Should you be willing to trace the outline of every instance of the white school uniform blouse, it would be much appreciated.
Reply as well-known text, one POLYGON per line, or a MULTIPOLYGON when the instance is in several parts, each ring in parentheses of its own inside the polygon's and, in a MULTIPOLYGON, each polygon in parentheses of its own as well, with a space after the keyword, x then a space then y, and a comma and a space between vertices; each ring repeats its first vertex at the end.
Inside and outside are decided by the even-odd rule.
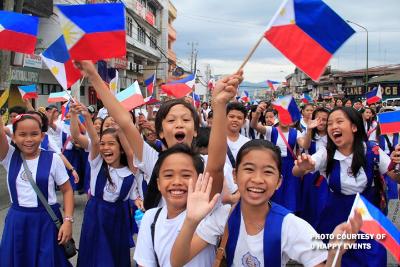
MULTIPOLYGON (((224 167, 224 173, 225 179, 227 183, 228 188, 231 193, 235 192, 237 189, 237 185, 234 183, 232 171, 234 166, 231 165, 230 161, 228 156, 226 156, 226 159, 224 167)), ((238 152, 243 145, 249 141, 251 140, 243 135, 239 135, 239 138, 235 141, 231 141, 228 137, 227 139, 227 143, 231 151, 233 156, 236 160, 238 152)))
MULTIPOLYGON (((132 174, 128 167, 115 168, 108 166, 110 176, 112 181, 114 185, 111 184, 107 181, 103 191, 103 200, 110 202, 114 202, 118 199, 123 182, 124 178, 132 174)), ((90 186, 91 194, 95 195, 97 177, 102 167, 103 159, 100 154, 93 160, 91 160, 91 156, 89 153, 89 162, 91 169, 90 182, 90 186)), ((134 182, 128 194, 124 199, 124 201, 129 198, 135 200, 136 196, 134 190, 135 184, 134 182)))
MULTIPOLYGON (((48 203, 52 205, 57 203, 57 200, 55 190, 55 185, 62 185, 69 180, 69 178, 62 160, 61 160, 60 156, 54 153, 48 181, 48 203)), ((17 176, 16 183, 16 189, 18 197, 18 202, 20 206, 27 207, 38 207, 37 195, 26 176, 24 169, 21 163, 21 168, 17 176)), ((10 145, 9 144, 8 152, 6 156, 1 163, 8 173, 12 156, 16 148, 10 145)), ((39 156, 36 159, 26 160, 28 166, 36 183, 36 174, 38 166, 39 156)), ((9 192, 10 192, 8 181, 8 175, 7 177, 7 184, 9 192)), ((10 195, 10 200, 12 203, 11 193, 10 195)))
MULTIPOLYGON (((173 219, 167 219, 167 207, 163 207, 160 213, 155 226, 154 245, 154 250, 151 237, 151 226, 158 208, 151 209, 146 212, 141 222, 134 256, 134 260, 141 266, 148 267, 156 266, 156 261, 154 251, 157 253, 157 257, 159 261, 160 266, 165 267, 171 266, 170 261, 170 256, 173 245, 181 229, 186 216, 186 210, 173 219)), ((212 266, 215 256, 214 247, 210 245, 203 250, 187 264, 183 266, 192 267, 197 267, 212 266)))
MULTIPOLYGON (((339 151, 337 149, 334 155, 334 159, 340 161, 340 170, 341 192, 346 195, 352 195, 358 193, 363 192, 367 184, 367 177, 363 168, 361 168, 356 178, 351 174, 351 165, 353 157, 353 154, 346 156, 339 151)), ((310 157, 315 161, 315 171, 319 171, 326 178, 327 155, 327 151, 325 147, 323 147, 310 157)), ((390 163, 390 157, 381 149, 379 149, 379 169, 381 174, 385 174, 388 170, 388 167, 390 163)), ((365 149, 366 152, 366 146, 365 149)))
MULTIPOLYGON (((289 259, 293 259, 307 267, 316 265, 327 260, 327 251, 323 250, 313 249, 313 244, 316 248, 318 245, 322 246, 321 240, 315 240, 317 234, 313 227, 300 218, 292 214, 288 214, 284 219, 282 223, 281 242, 281 265, 285 266, 289 259)), ((245 266, 244 262, 252 262, 254 266, 263 266, 264 262, 263 247, 263 240, 264 230, 260 231, 257 235, 252 236, 247 234, 244 224, 243 218, 241 215, 241 225, 232 266, 236 267, 245 266)), ((224 205, 216 209, 201 222, 196 230, 196 234, 202 239, 208 243, 216 246, 219 238, 223 233, 228 219, 231 205, 224 205)))
MULTIPOLYGON (((277 136, 277 140, 276 145, 277 146, 280 148, 282 157, 286 157, 287 155, 287 147, 284 141, 278 132, 277 136)), ((271 137, 273 126, 265 126, 265 129, 266 131, 264 135, 264 139, 268 141, 272 142, 271 137)), ((304 134, 301 131, 297 130, 297 139, 301 137, 303 137, 304 134)), ((283 132, 283 134, 285 137, 288 142, 289 140, 289 132, 283 132)), ((295 153, 296 153, 296 151, 292 151, 295 153)))

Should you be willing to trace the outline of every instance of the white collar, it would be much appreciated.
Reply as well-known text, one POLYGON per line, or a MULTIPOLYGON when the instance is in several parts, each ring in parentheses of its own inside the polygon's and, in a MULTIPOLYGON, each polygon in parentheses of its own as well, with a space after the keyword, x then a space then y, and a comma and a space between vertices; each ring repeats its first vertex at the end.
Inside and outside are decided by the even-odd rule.
POLYGON ((112 168, 114 167, 109 166, 109 170, 110 172, 115 171, 120 178, 124 178, 132 174, 132 173, 129 169, 128 167, 116 168, 112 168))
POLYGON ((341 161, 344 160, 348 159, 352 160, 353 156, 353 153, 347 156, 343 155, 339 150, 336 150, 334 155, 334 159, 337 160, 341 161))

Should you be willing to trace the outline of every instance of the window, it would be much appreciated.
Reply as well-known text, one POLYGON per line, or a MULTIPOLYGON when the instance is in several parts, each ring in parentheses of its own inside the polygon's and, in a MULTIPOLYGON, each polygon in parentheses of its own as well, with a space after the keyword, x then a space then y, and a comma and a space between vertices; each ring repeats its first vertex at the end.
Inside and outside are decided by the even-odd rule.
POLYGON ((85 96, 85 87, 84 86, 80 86, 80 96, 85 96))
POLYGON ((146 34, 145 30, 138 25, 137 29, 138 31, 138 41, 144 44, 146 44, 146 34))
POLYGON ((133 18, 127 17, 127 27, 126 25, 127 31, 127 35, 131 37, 132 37, 133 22, 132 19, 133 18))
POLYGON ((150 34, 150 47, 154 48, 155 50, 157 47, 157 38, 154 34, 150 34))

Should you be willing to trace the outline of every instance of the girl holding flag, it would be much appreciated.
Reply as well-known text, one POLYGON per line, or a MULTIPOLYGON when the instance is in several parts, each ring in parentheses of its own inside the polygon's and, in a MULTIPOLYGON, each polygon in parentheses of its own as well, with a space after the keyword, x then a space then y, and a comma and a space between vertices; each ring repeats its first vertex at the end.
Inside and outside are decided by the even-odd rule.
MULTIPOLYGON (((386 174, 398 182, 400 181, 400 174, 393 171, 387 171, 391 163, 400 163, 400 146, 398 145, 390 157, 373 142, 367 140, 361 116, 355 109, 347 107, 337 107, 330 112, 327 125, 328 141, 327 148, 321 148, 312 156, 303 154, 296 159, 293 175, 301 176, 314 171, 318 171, 328 179, 329 192, 327 204, 321 215, 320 223, 316 229, 321 233, 330 233, 337 223, 347 220, 357 192, 361 194, 377 207, 384 209, 383 185, 381 175, 386 174)), ((353 249, 344 255, 341 266, 386 266, 387 255, 383 246, 373 240, 359 240, 358 243, 371 242, 371 250, 353 249)))

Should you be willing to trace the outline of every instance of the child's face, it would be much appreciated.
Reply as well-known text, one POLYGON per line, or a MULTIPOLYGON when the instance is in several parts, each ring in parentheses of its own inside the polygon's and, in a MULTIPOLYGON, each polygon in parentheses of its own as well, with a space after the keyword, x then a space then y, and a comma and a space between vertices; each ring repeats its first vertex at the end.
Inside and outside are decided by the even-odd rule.
POLYGON ((98 119, 94 121, 94 127, 97 133, 99 134, 100 132, 100 130, 102 122, 102 121, 98 119))
POLYGON ((159 190, 166 201, 168 207, 177 210, 182 210, 186 209, 187 199, 187 195, 189 180, 192 179, 194 184, 197 180, 197 175, 198 175, 194 166, 192 158, 188 155, 181 153, 177 153, 171 155, 166 158, 161 166, 159 173, 159 176, 157 180, 159 190))
POLYGON ((366 109, 363 114, 363 118, 366 120, 368 120, 372 117, 372 113, 370 109, 366 109))
POLYGON ((312 117, 312 114, 314 110, 313 106, 307 105, 309 106, 305 107, 302 113, 304 117, 304 118, 309 119, 312 117))
POLYGON ((321 120, 321 125, 320 123, 317 127, 318 131, 323 132, 321 131, 326 131, 327 123, 328 113, 324 112, 318 112, 315 117, 316 119, 320 118, 321 120))
POLYGON ((29 157, 36 154, 39 148, 44 135, 42 132, 38 122, 32 119, 27 119, 22 121, 18 122, 17 128, 13 135, 13 141, 24 155, 29 157))
POLYGON ((100 153, 102 157, 108 165, 109 165, 116 168, 119 167, 120 163, 121 153, 121 148, 116 138, 113 134, 104 134, 101 139, 99 149, 100 153))
POLYGON ((235 133, 239 133, 244 123, 245 117, 244 119, 244 115, 241 111, 235 110, 231 110, 227 115, 228 126, 228 130, 231 132, 235 133))
POLYGON ((193 138, 197 136, 197 132, 195 131, 194 120, 191 111, 183 105, 179 104, 172 107, 167 115, 162 122, 162 132, 159 133, 160 137, 166 141, 168 148, 178 143, 182 143, 186 144, 190 146, 193 140, 193 138))
POLYGON ((242 201, 251 206, 256 206, 265 205, 270 199, 274 193, 279 187, 281 184, 280 174, 278 169, 278 165, 273 157, 272 151, 265 149, 256 149, 245 154, 237 170, 233 174, 241 196, 242 201))
POLYGON ((275 116, 273 112, 267 112, 265 116, 266 125, 269 126, 273 126, 275 122, 275 116))
POLYGON ((350 121, 345 113, 340 110, 332 112, 329 116, 327 124, 327 131, 329 138, 333 141, 335 145, 339 148, 345 147, 353 144, 354 138, 354 133, 357 132, 357 127, 350 121))
POLYGON ((102 131, 103 129, 103 131, 109 128, 114 128, 115 124, 116 124, 113 118, 111 117, 107 117, 105 121, 104 122, 102 131))

